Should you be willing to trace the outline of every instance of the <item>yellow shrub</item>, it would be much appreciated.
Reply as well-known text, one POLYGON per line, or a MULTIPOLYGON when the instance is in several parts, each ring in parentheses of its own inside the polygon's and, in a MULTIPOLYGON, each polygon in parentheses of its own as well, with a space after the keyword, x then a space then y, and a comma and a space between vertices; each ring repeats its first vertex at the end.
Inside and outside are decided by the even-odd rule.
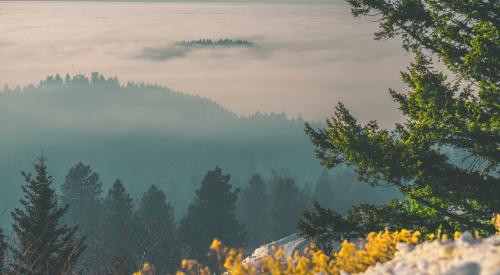
MULTIPOLYGON (((220 262, 223 269, 228 274, 240 275, 247 274, 264 274, 281 275, 296 274, 300 275, 313 274, 338 274, 342 271, 353 273, 363 272, 369 267, 379 262, 382 263, 390 260, 395 256, 397 243, 402 242, 412 244, 417 244, 420 240, 420 231, 412 232, 408 230, 404 230, 393 232, 387 230, 382 232, 374 233, 369 234, 363 247, 356 247, 356 245, 347 241, 343 241, 341 248, 338 252, 331 255, 326 254, 317 248, 314 244, 304 250, 302 254, 296 252, 293 257, 283 258, 283 248, 279 249, 273 248, 271 255, 258 259, 256 263, 250 264, 246 263, 242 263, 244 256, 243 252, 225 247, 218 240, 214 240, 211 246, 212 251, 220 262)), ((210 270, 205 267, 202 268, 196 261, 188 260, 184 260, 182 264, 182 270, 178 272, 178 275, 191 274, 210 274, 210 270)))
MULTIPOLYGON (((280 275, 339 274, 343 271, 351 273, 361 273, 377 263, 384 263, 394 258, 398 243, 417 244, 421 241, 421 232, 404 230, 392 232, 387 230, 376 233, 372 232, 367 236, 365 244, 361 247, 357 247, 354 243, 344 240, 339 251, 329 255, 317 248, 314 244, 304 249, 303 254, 296 251, 292 257, 284 258, 284 248, 277 249, 273 247, 271 255, 260 258, 253 264, 243 263, 244 255, 243 250, 228 249, 217 239, 212 242, 210 249, 217 258, 219 268, 224 274, 239 275, 249 275, 263 274, 280 275)), ((194 260, 184 259, 181 264, 181 270, 177 271, 177 275, 208 275, 212 274, 211 270, 194 260)), ((429 241, 436 240, 446 240, 450 237, 439 230, 434 233, 426 234, 425 239, 429 241)), ((152 269, 149 265, 145 264, 142 270, 133 275, 149 275, 152 269)), ((496 214, 492 221, 497 229, 497 234, 500 234, 500 214, 496 214)), ((458 239, 462 233, 456 231, 451 237, 458 239)))

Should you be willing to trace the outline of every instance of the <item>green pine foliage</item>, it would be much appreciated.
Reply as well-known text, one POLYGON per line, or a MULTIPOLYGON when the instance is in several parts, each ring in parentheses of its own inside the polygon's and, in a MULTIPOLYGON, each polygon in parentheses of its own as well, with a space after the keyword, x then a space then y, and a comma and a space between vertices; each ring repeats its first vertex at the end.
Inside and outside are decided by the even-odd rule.
POLYGON ((71 273, 78 258, 83 249, 83 236, 77 235, 77 228, 61 225, 61 220, 68 208, 67 206, 59 208, 55 192, 52 186, 53 179, 48 173, 45 159, 42 155, 34 166, 35 170, 34 176, 28 173, 22 172, 25 182, 22 188, 25 197, 19 201, 23 208, 17 208, 11 213, 14 221, 13 230, 17 242, 12 248, 14 256, 11 268, 15 274, 41 274, 46 275, 71 273))
POLYGON ((271 180, 270 185, 268 219, 266 228, 267 240, 277 240, 288 236, 296 232, 296 226, 303 210, 307 209, 308 203, 308 199, 304 193, 300 191, 295 182, 292 178, 275 174, 271 180))
POLYGON ((153 184, 144 194, 140 201, 136 214, 136 219, 140 224, 140 229, 137 237, 141 253, 140 258, 140 266, 146 262, 153 265, 159 274, 169 274, 175 272, 179 264, 180 258, 179 244, 176 234, 176 227, 174 217, 174 210, 171 205, 166 199, 166 195, 153 184))
POLYGON ((206 255, 211 242, 215 239, 219 239, 225 244, 231 247, 241 247, 244 245, 245 237, 243 230, 243 226, 237 221, 235 211, 238 189, 234 191, 231 184, 229 175, 224 175, 219 167, 214 168, 216 169, 207 172, 199 188, 196 192, 196 196, 193 202, 189 207, 187 214, 181 221, 179 231, 182 241, 189 256, 195 259, 206 260, 206 255))
MULTIPOLYGON (((116 180, 108 192, 107 196, 104 201, 104 210, 102 216, 102 223, 101 225, 103 237, 101 250, 104 250, 104 257, 107 259, 123 259, 128 264, 130 269, 134 268, 139 264, 134 262, 134 258, 133 256, 136 252, 134 240, 136 229, 133 217, 133 201, 120 180, 116 180)), ((105 265, 110 266, 110 261, 105 265)))
POLYGON ((267 220, 268 202, 267 187, 263 179, 259 174, 255 174, 250 179, 247 186, 241 193, 238 200, 238 218, 244 225, 247 235, 247 248, 251 249, 263 244, 266 243, 264 226, 267 220))
MULTIPOLYGON (((308 124, 305 129, 316 147, 317 155, 325 166, 332 167, 340 163, 346 163, 355 167, 360 177, 372 185, 389 184, 395 186, 407 197, 400 207, 366 208, 366 213, 384 216, 387 221, 392 217, 412 217, 413 226, 422 230, 434 231, 438 227, 447 230, 479 230, 484 233, 492 233, 494 229, 490 222, 492 215, 500 209, 500 181, 498 172, 500 167, 500 92, 497 87, 500 80, 500 25, 498 19, 500 7, 497 1, 469 1, 417 0, 394 1, 384 0, 348 0, 355 16, 376 15, 380 20, 380 31, 375 34, 378 39, 401 36, 404 48, 416 54, 415 62, 401 75, 409 90, 400 94, 391 90, 391 95, 406 118, 403 124, 396 124, 393 130, 380 129, 375 120, 361 126, 342 103, 337 106, 334 116, 328 120, 325 129, 314 129, 308 124), (448 68, 448 72, 437 71, 426 52, 436 56, 448 68), (465 161, 458 163, 451 162, 445 150, 459 152, 465 156, 465 161)), ((405 221, 393 221, 396 226, 405 221)))
POLYGON ((99 178, 99 175, 93 172, 90 166, 79 163, 69 169, 64 181, 61 186, 61 193, 60 200, 63 205, 70 205, 65 216, 70 224, 78 225, 80 230, 90 237, 90 233, 96 230, 97 217, 96 214, 99 213, 101 202, 100 198, 102 191, 102 184, 99 178))
POLYGON ((409 228, 422 231, 426 233, 429 231, 429 228, 435 229, 439 229, 442 233, 453 234, 454 232, 450 230, 445 230, 442 226, 443 221, 437 216, 430 213, 425 213, 414 211, 409 211, 411 202, 410 200, 405 200, 401 201, 393 200, 388 203, 381 205, 362 204, 352 207, 348 212, 347 219, 354 222, 358 228, 358 232, 362 233, 375 232, 383 230, 386 228, 409 228), (422 228, 422 224, 426 224, 426 228, 422 228))
POLYGON ((79 231, 86 236, 85 243, 86 248, 80 258, 80 262, 86 263, 82 267, 83 271, 89 273, 98 274, 98 270, 101 265, 102 256, 100 252, 102 248, 101 243, 102 239, 100 227, 100 221, 102 210, 102 201, 101 197, 102 191, 102 184, 97 173, 92 171, 91 167, 80 162, 70 168, 61 186, 61 193, 60 200, 63 205, 69 205, 68 210, 64 217, 64 221, 70 225, 74 226, 78 226, 79 231))

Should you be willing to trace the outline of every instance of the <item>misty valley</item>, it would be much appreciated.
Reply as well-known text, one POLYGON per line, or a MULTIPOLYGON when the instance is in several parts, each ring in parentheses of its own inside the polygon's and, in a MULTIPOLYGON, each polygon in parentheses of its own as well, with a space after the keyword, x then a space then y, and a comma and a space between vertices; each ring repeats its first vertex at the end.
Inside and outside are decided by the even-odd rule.
POLYGON ((499 1, 391 0, 221 0, 83 1, 0 1, 0 275, 175 275, 391 274, 496 275, 500 273, 500 54, 499 1))

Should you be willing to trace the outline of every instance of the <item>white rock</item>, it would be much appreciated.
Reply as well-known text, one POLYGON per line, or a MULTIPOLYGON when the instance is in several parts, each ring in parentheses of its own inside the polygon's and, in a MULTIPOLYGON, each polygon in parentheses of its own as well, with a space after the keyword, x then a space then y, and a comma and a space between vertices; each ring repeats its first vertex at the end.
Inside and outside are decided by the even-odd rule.
POLYGON ((476 240, 470 233, 463 233, 459 240, 443 242, 439 241, 427 242, 409 248, 408 245, 398 245, 399 250, 394 259, 386 263, 377 265, 369 268, 364 274, 405 274, 412 275, 427 274, 432 275, 441 274, 450 275, 454 274, 461 275, 500 275, 500 235, 492 236, 488 238, 476 240))

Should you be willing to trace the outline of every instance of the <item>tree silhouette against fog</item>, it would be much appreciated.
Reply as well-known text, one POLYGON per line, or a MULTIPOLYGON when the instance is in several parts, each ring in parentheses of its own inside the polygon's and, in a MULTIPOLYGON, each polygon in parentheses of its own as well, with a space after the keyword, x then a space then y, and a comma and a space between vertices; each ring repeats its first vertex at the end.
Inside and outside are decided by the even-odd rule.
POLYGON ((77 227, 70 227, 60 223, 69 206, 59 207, 54 189, 52 187, 53 178, 48 173, 45 159, 42 155, 34 165, 35 175, 28 173, 22 172, 25 182, 22 188, 25 197, 19 201, 23 208, 15 208, 12 213, 13 221, 13 232, 17 241, 13 247, 13 260, 11 266, 12 272, 19 274, 64 274, 71 273, 78 258, 83 249, 83 236, 77 235, 77 227))
POLYGON ((268 201, 267 188, 261 175, 255 174, 250 179, 247 186, 243 190, 239 196, 238 201, 238 216, 243 225, 244 225, 248 240, 247 247, 252 248, 262 245, 265 241, 265 226, 267 221, 268 207, 268 201))
POLYGON ((187 213, 180 223, 179 233, 189 256, 200 260, 207 261, 206 254, 211 243, 216 238, 231 247, 240 247, 244 244, 245 238, 242 225, 236 220, 235 207, 238 190, 234 190, 231 184, 229 183, 230 175, 223 175, 220 168, 216 167, 215 169, 207 172, 199 188, 196 192, 196 196, 187 213))

